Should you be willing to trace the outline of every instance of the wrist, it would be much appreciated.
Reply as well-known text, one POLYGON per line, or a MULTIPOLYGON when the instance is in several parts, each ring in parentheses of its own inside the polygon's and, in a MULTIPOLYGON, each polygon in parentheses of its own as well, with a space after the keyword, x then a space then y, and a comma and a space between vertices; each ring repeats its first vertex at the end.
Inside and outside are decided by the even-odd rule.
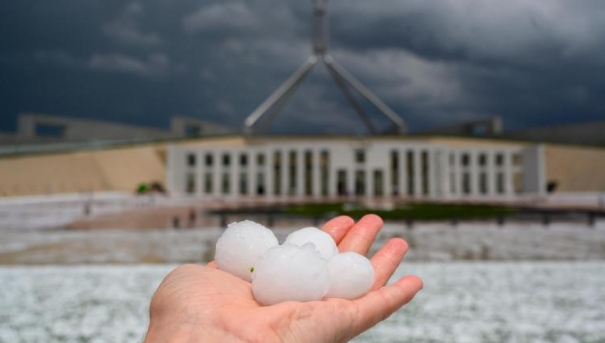
POLYGON ((156 320, 151 320, 149 326, 146 336, 143 343, 237 343, 244 342, 234 336, 230 333, 222 331, 215 326, 201 325, 198 323, 189 323, 164 321, 156 320))

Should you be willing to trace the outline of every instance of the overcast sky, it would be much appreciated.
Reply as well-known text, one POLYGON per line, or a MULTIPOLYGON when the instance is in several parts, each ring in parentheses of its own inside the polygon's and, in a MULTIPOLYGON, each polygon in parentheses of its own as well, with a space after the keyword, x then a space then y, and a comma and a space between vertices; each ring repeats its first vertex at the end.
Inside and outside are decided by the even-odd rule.
MULTIPOLYGON (((105 0, 0 0, 0 131, 14 129, 17 113, 28 111, 83 118, 93 118, 167 128, 170 115, 179 114, 240 127, 245 117, 306 60, 310 52, 310 0, 259 0, 233 1, 151 0, 143 1, 105 0)), ((508 129, 605 119, 605 0, 519 0, 497 1, 461 0, 332 0, 331 5, 331 52, 336 60, 397 112, 415 130, 476 118, 500 115, 508 129)), ((305 81, 271 127, 271 132, 364 132, 364 128, 321 64, 305 81)), ((379 126, 387 124, 373 107, 362 103, 379 126)))

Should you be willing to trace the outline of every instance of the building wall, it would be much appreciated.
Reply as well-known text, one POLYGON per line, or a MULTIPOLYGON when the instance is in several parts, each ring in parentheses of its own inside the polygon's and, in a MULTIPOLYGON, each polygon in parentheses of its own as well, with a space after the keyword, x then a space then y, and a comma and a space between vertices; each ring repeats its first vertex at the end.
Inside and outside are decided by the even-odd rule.
POLYGON ((163 183, 166 177, 165 166, 162 162, 157 150, 152 146, 145 147, 44 155, 6 158, 0 159, 0 195, 7 196, 42 194, 71 193, 94 191, 134 191, 140 182, 158 181, 163 183))
POLYGON ((562 144, 584 145, 605 146, 605 122, 605 121, 597 121, 548 127, 541 127, 515 132, 506 133, 505 136, 509 138, 537 142, 548 142, 562 144))
POLYGON ((523 175, 528 180, 543 180, 543 168, 538 168, 539 163, 531 159, 542 150, 517 145, 490 145, 452 146, 434 143, 427 140, 387 139, 381 137, 374 139, 327 138, 249 139, 244 145, 228 146, 217 144, 203 146, 189 145, 173 146, 168 149, 168 173, 167 186, 171 191, 210 198, 247 196, 282 197, 321 196, 377 196, 381 197, 402 196, 430 198, 435 199, 452 196, 475 197, 511 196, 515 193, 539 191, 539 187, 530 188, 523 180, 523 175), (256 182, 260 178, 266 180, 264 192, 257 192, 256 182), (324 155, 330 157, 327 170, 321 164, 324 155), (264 156, 264 164, 256 164, 258 154, 264 156))
POLYGON ((79 141, 102 140, 124 140, 122 139, 141 140, 166 139, 174 136, 171 132, 158 129, 93 120, 80 119, 34 114, 21 114, 18 119, 18 135, 23 139, 32 139, 36 138, 49 139, 54 139, 58 141, 79 141), (37 135, 36 128, 39 125, 48 125, 63 128, 61 134, 55 137, 46 137, 37 135))
MULTIPOLYGON (((120 148, 72 152, 17 156, 0 158, 0 196, 10 196, 42 194, 72 193, 90 191, 134 191, 140 182, 165 182, 167 171, 166 164, 167 156, 165 143, 159 143, 120 148)), ((243 146, 244 140, 240 137, 223 137, 210 139, 196 139, 179 141, 177 145, 205 147, 218 144, 224 146, 243 146)))
POLYGON ((545 145, 545 151, 546 179, 550 182, 555 181, 557 184, 556 192, 586 192, 605 191, 605 149, 581 147, 575 147, 556 145, 545 145))
MULTIPOLYGON (((523 157, 520 161, 508 163, 511 180, 507 180, 508 193, 514 193, 515 189, 526 188, 529 179, 521 174, 537 168, 534 149, 537 145, 495 140, 443 138, 436 137, 417 139, 406 137, 379 137, 368 139, 357 139, 338 137, 306 137, 301 138, 228 136, 224 137, 184 140, 170 144, 177 153, 169 153, 167 143, 135 146, 126 148, 8 157, 0 158, 0 195, 17 195, 82 192, 90 190, 101 191, 133 191, 140 182, 161 181, 175 190, 185 192, 184 161, 187 151, 246 152, 264 151, 268 153, 278 149, 304 151, 309 148, 314 151, 313 162, 318 163, 320 150, 330 148, 330 177, 328 184, 332 193, 337 191, 336 174, 340 168, 348 171, 347 190, 354 193, 355 184, 354 175, 356 170, 364 170, 368 192, 373 193, 374 189, 373 173, 377 169, 382 169, 383 193, 404 194, 408 175, 404 163, 406 149, 431 150, 430 161, 432 167, 428 171, 433 182, 429 184, 429 193, 435 195, 460 193, 463 171, 476 173, 470 186, 473 195, 480 191, 481 173, 491 168, 503 172, 504 168, 491 166, 496 160, 488 159, 486 166, 465 167, 461 165, 462 152, 467 151, 475 162, 482 151, 491 152, 500 151, 519 152, 523 157), (399 150, 400 173, 397 185, 391 185, 392 176, 389 166, 389 150, 399 150), (366 162, 362 165, 350 164, 354 159, 354 151, 358 148, 366 148, 366 162), (454 158, 453 164, 449 159, 454 158)), ((543 181, 558 181, 557 192, 580 192, 605 191, 605 149, 551 145, 543 145, 543 181)), ((496 178, 488 177, 489 188, 495 189, 496 178)), ((251 189, 256 186, 256 180, 250 179, 248 184, 251 189)), ((314 180, 319 180, 319 171, 313 170, 314 180)), ((248 170, 251 174, 257 172, 251 164, 248 170)), ((532 176, 534 180, 541 180, 539 173, 532 176)), ((235 171, 216 169, 221 172, 235 173, 235 171)), ((271 163, 271 156, 267 154, 267 164, 271 163)), ((272 188, 267 179, 266 190, 272 188)), ((265 173, 271 171, 265 166, 265 173)), ((212 196, 220 196, 218 192, 212 196)))

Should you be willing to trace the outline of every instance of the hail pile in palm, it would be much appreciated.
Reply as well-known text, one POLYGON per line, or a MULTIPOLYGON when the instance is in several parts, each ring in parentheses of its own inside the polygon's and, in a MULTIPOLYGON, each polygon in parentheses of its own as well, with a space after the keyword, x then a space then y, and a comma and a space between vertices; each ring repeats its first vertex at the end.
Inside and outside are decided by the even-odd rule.
POLYGON ((247 220, 230 224, 217 242, 215 257, 218 268, 252 283, 252 290, 255 298, 261 305, 270 305, 286 301, 307 301, 320 300, 327 297, 354 299, 368 292, 374 281, 374 271, 370 262, 365 256, 352 252, 339 253, 336 244, 330 235, 316 228, 308 227, 293 232, 287 237, 282 245, 278 245, 278 241, 272 231, 257 223, 247 220))

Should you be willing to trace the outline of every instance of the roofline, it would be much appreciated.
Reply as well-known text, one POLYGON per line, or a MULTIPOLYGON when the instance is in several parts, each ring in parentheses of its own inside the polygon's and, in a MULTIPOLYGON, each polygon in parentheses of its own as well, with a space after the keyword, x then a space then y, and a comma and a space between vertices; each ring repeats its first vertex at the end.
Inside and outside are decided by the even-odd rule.
POLYGON ((77 152, 151 146, 165 144, 204 141, 218 139, 240 138, 247 142, 251 142, 276 139, 281 140, 320 139, 329 140, 435 140, 439 139, 448 140, 469 140, 487 143, 508 144, 546 144, 556 146, 583 148, 604 149, 604 147, 572 144, 563 144, 547 142, 540 142, 496 136, 485 137, 448 135, 414 134, 399 135, 395 134, 371 135, 359 135, 347 134, 341 135, 327 134, 305 134, 297 135, 285 134, 263 135, 247 135, 240 133, 226 133, 224 134, 141 140, 122 140, 77 142, 46 144, 30 144, 0 147, 0 159, 5 158, 24 156, 47 155, 77 152))

